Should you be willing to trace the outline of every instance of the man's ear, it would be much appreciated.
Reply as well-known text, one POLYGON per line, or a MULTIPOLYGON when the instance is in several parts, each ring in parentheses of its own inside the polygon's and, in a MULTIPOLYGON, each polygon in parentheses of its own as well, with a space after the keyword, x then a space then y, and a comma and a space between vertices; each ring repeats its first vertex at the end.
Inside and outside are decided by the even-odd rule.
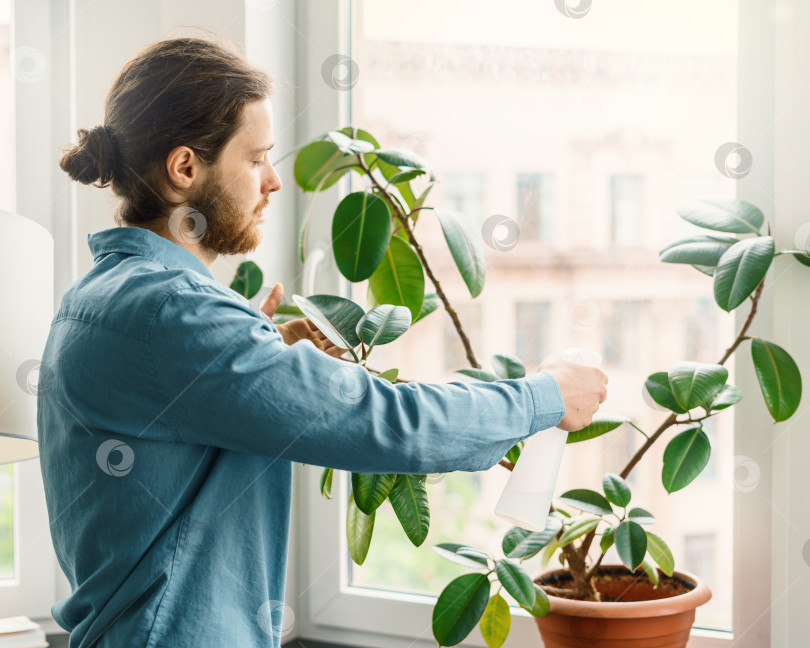
POLYGON ((166 166, 171 192, 182 198, 189 192, 195 183, 199 183, 204 172, 202 162, 193 150, 186 146, 178 146, 171 150, 167 157, 166 166))

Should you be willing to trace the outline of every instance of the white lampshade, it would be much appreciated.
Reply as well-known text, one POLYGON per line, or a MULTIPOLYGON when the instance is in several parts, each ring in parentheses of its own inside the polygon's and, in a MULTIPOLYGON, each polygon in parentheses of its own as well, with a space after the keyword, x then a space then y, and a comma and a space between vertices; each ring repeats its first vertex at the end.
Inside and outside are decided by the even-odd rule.
POLYGON ((49 231, 38 223, 18 215, 0 210, 0 299, 2 303, 0 319, 0 464, 32 458, 38 456, 37 433, 37 396, 40 379, 40 363, 53 316, 54 280, 53 239, 49 231))

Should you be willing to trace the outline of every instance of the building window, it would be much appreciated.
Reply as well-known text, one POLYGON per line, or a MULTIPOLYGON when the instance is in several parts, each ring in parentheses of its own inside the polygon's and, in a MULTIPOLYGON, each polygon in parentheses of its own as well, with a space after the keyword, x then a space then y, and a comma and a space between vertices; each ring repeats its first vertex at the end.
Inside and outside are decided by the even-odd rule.
POLYGON ((553 212, 553 192, 552 175, 544 173, 522 173, 517 175, 517 186, 518 220, 522 240, 535 240, 550 241, 552 236, 553 212))
MULTIPOLYGON (((443 316, 444 324, 444 369, 452 371, 458 369, 470 367, 464 347, 449 315, 443 316)), ((474 351, 480 354, 482 341, 482 324, 480 304, 474 303, 453 305, 464 330, 469 339, 474 351)))
POLYGON ((700 298, 695 300, 686 322, 685 351, 685 356, 688 360, 700 362, 716 362, 715 356, 718 348, 716 331, 717 313, 717 308, 712 299, 706 298, 700 298))
POLYGON ((687 571, 693 574, 698 574, 711 585, 714 579, 715 553, 716 538, 715 534, 695 534, 684 536, 684 547, 683 568, 687 571))
POLYGON ((454 210, 469 218, 480 227, 484 216, 484 189, 485 177, 483 173, 477 172, 447 172, 442 182, 444 186, 444 199, 441 207, 454 210))
POLYGON ((546 302, 517 302, 516 307, 516 355, 528 366, 539 365, 543 358, 551 352, 550 329, 550 304, 546 302))
POLYGON ((611 237, 612 243, 622 246, 635 246, 640 244, 640 232, 642 220, 644 177, 640 175, 619 174, 610 176, 610 215, 611 237))
POLYGON ((642 315, 643 303, 639 301, 618 301, 613 304, 604 320, 603 335, 603 360, 605 364, 632 367, 636 365, 639 357, 639 319, 642 315))

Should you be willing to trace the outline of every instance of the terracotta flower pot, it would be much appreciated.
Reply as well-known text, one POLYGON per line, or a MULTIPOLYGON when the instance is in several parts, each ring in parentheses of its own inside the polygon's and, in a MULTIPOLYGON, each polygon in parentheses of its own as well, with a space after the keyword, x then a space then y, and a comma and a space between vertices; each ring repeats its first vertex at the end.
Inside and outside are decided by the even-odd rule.
MULTIPOLYGON (((602 602, 587 602, 549 595, 550 613, 544 618, 535 618, 546 648, 682 648, 686 646, 695 616, 695 609, 711 599, 711 592, 704 582, 690 573, 676 571, 671 578, 661 574, 659 587, 654 590, 645 573, 640 571, 634 574, 622 566, 602 566, 597 573, 595 586, 602 596, 602 602)), ((543 573, 536 582, 559 588, 571 588, 572 580, 568 570, 561 569, 543 573)))

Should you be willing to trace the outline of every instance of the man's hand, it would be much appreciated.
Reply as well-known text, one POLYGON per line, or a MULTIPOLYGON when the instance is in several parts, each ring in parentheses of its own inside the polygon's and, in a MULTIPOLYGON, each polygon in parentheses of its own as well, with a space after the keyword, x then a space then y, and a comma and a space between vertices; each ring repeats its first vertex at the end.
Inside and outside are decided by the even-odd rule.
MULTIPOLYGON (((299 318, 283 323, 275 324, 285 343, 291 345, 301 340, 308 339, 319 349, 331 356, 336 357, 342 356, 347 350, 336 346, 321 332, 309 318, 299 318)), ((270 293, 262 303, 261 310, 271 318, 282 301, 284 292, 282 283, 276 283, 270 293)))
POLYGON ((607 394, 606 385, 608 381, 607 375, 599 368, 563 360, 560 356, 554 355, 544 360, 537 371, 551 374, 557 381, 565 403, 565 414, 557 427, 569 432, 579 430, 590 424, 600 404, 605 401, 607 394))

